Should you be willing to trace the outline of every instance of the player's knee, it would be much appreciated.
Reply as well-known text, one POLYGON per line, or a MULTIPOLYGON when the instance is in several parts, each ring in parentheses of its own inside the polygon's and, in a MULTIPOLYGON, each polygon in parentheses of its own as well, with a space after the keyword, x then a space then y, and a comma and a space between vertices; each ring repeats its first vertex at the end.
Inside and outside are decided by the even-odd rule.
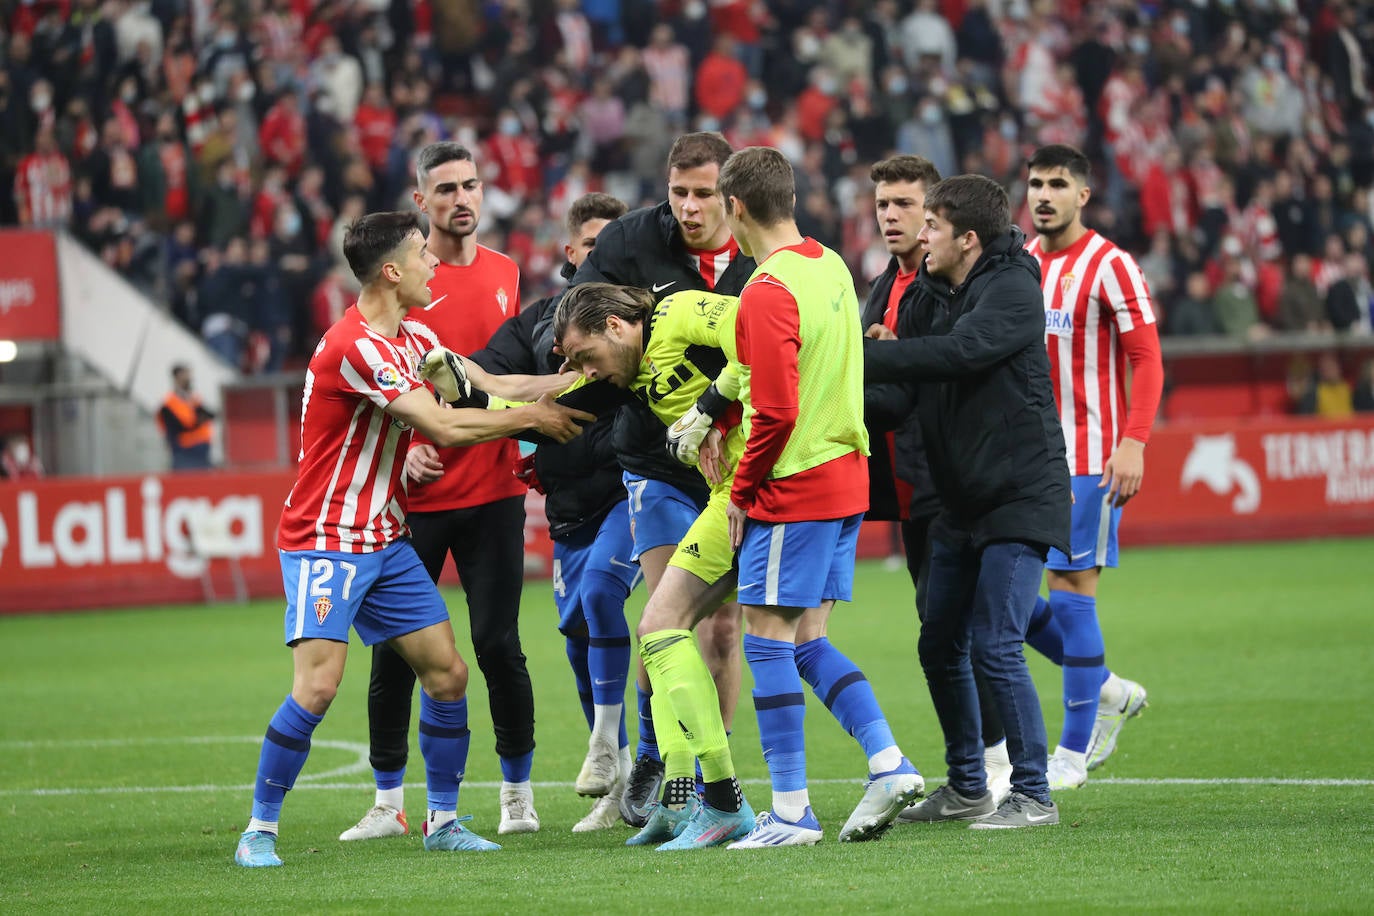
POLYGON ((322 715, 326 712, 337 694, 338 684, 329 678, 307 678, 297 682, 291 694, 298 704, 313 714, 322 715))
POLYGON ((700 643, 705 657, 717 659, 726 659, 739 652, 742 635, 742 627, 740 618, 734 615, 714 615, 707 618, 700 626, 700 643))
POLYGON ((435 669, 427 672, 421 677, 422 687, 432 698, 442 701, 456 701, 465 695, 468 682, 468 668, 464 661, 455 653, 452 661, 447 667, 435 669))

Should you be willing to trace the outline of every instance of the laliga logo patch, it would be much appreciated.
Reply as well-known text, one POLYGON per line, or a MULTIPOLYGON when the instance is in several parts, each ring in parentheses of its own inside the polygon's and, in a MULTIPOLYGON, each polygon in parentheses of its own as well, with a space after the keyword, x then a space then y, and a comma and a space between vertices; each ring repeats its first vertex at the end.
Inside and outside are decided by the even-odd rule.
POLYGON ((315 600, 314 607, 318 623, 322 625, 325 621, 332 608, 332 602, 328 596, 321 596, 315 600))
POLYGON ((400 371, 394 366, 388 363, 382 365, 377 368, 374 374, 375 381, 382 388, 395 388, 399 387, 401 380, 400 371))

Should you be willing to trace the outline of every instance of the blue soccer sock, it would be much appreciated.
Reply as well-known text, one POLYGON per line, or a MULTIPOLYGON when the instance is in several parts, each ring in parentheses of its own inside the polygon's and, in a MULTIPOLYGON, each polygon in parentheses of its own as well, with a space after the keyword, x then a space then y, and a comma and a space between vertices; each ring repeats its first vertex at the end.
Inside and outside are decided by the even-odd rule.
POLYGON ((884 761, 874 772, 885 772, 900 764, 900 752, 888 754, 883 753, 897 748, 895 738, 869 683, 860 669, 824 636, 796 646, 796 667, 801 678, 806 681, 845 730, 856 739, 870 761, 876 757, 884 761))
POLYGON ((511 783, 525 783, 529 781, 532 768, 533 750, 513 757, 500 757, 500 766, 504 782, 511 783))
MULTIPOLYGON (((435 700, 422 690, 420 699, 419 744, 425 765, 427 788, 427 807, 430 812, 456 813, 459 785, 463 777, 469 750, 470 736, 466 698, 450 701, 435 700)), ((431 819, 431 829, 442 826, 446 819, 431 819)))
POLYGON ((654 725, 651 704, 652 691, 636 684, 639 725, 639 733, 635 756, 647 756, 655 760, 661 760, 654 725))
POLYGON ((1037 595, 1037 604, 1033 611, 1027 628, 1026 641, 1031 647, 1057 665, 1062 666, 1064 662, 1064 634, 1051 609, 1050 602, 1043 597, 1037 595))
POLYGON ((1065 591, 1051 591, 1050 606, 1064 637, 1063 682, 1065 717, 1060 744, 1069 751, 1086 752, 1096 716, 1104 666, 1104 643, 1096 613, 1095 597, 1065 591))
POLYGON ((581 593, 583 608, 589 632, 588 667, 594 706, 601 709, 595 710, 593 731, 605 731, 607 738, 613 730, 617 733, 619 747, 628 746, 624 709, 627 676, 630 666, 631 644, 628 625, 624 615, 624 604, 630 592, 623 581, 600 570, 591 570, 584 574, 581 593))
POLYGON ((566 636, 565 641, 565 650, 573 675, 580 704, 589 729, 593 727, 594 715, 594 704, 589 663, 589 639, 583 636, 566 636))
POLYGON ((258 826, 275 825, 278 821, 285 795, 293 786, 309 754, 312 733, 324 717, 311 713, 288 695, 270 720, 261 748, 253 795, 252 817, 258 826))
POLYGON ((755 683, 753 695, 761 742, 773 790, 773 812, 784 820, 795 822, 804 816, 809 800, 807 791, 804 728, 805 701, 802 682, 797 670, 796 648, 793 643, 746 635, 743 642, 745 656, 755 683))

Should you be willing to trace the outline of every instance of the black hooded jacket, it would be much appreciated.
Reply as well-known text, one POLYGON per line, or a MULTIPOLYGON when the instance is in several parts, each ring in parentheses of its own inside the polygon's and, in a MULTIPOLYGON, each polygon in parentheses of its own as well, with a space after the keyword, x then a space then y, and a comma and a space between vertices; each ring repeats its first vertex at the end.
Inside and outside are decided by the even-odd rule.
POLYGON ((937 536, 969 537, 977 550, 994 541, 1015 540, 1069 550, 1071 490, 1063 436, 1052 391, 1044 335, 1044 311, 1038 263, 1024 251, 1024 235, 1016 227, 987 246, 960 287, 951 288, 922 267, 912 286, 916 300, 899 315, 899 341, 865 341, 866 383, 889 383, 887 404, 874 404, 891 416, 902 416, 914 401, 932 477, 944 508, 936 523, 937 536))
MULTIPOLYGON (((572 285, 588 282, 604 282, 650 290, 656 301, 681 290, 706 290, 706 286, 685 245, 669 202, 665 201, 655 206, 631 211, 606 226, 598 236, 594 247, 573 278, 572 285)), ((686 490, 704 493, 707 489, 699 472, 672 459, 666 452, 666 428, 643 403, 635 401, 621 408, 616 414, 615 447, 621 464, 627 472, 670 483, 686 490)), ((739 254, 716 281, 713 292, 738 296, 756 268, 754 260, 739 254)), ((726 364, 723 352, 715 359, 697 363, 713 379, 726 364)))
MULTIPOLYGON (((934 516, 940 510, 940 502, 931 479, 922 441, 919 423, 913 411, 905 417, 895 429, 895 455, 888 448, 886 433, 893 430, 892 418, 887 422, 866 418, 869 433, 871 454, 869 459, 870 505, 866 518, 873 520, 896 520, 900 518, 897 491, 893 481, 893 474, 913 487, 908 514, 913 519, 934 516)), ((867 300, 861 312, 861 327, 867 330, 872 324, 882 324, 890 293, 899 269, 898 261, 893 257, 884 273, 874 280, 867 300)), ((915 281, 904 292, 898 307, 899 318, 913 307, 915 281)), ((866 387, 866 403, 872 391, 874 398, 881 400, 887 391, 887 386, 866 387)), ((882 408, 876 408, 865 413, 880 414, 882 408)))

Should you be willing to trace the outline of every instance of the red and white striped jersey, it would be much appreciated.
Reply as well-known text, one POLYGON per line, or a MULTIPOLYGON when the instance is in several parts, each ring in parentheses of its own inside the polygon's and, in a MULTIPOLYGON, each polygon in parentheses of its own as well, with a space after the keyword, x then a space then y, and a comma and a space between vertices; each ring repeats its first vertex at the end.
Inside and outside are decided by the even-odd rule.
MULTIPOLYGON (((1126 409, 1126 353, 1119 338, 1135 329, 1148 328, 1154 333, 1156 320, 1146 280, 1132 256, 1092 230, 1067 249, 1050 254, 1042 253, 1038 236, 1026 248, 1040 262, 1046 317, 1046 338, 1052 383, 1064 431, 1069 468, 1072 475, 1098 475, 1124 434, 1146 442, 1158 403, 1158 394, 1135 399, 1129 424, 1126 409)), ((1155 363, 1159 358, 1158 335, 1151 333, 1155 363)))
POLYGON ((308 550, 366 553, 378 550, 407 533, 405 522, 407 503, 402 471, 412 432, 384 409, 398 397, 425 384, 415 374, 424 346, 404 324, 398 338, 390 338, 369 328, 355 304, 324 335, 310 360, 303 393, 302 442, 297 480, 287 499, 278 530, 278 548, 289 551, 308 550))
POLYGON ((688 249, 689 258, 700 275, 708 291, 713 290, 718 279, 725 271, 739 252, 738 244, 732 236, 723 247, 715 250, 706 250, 688 249))

